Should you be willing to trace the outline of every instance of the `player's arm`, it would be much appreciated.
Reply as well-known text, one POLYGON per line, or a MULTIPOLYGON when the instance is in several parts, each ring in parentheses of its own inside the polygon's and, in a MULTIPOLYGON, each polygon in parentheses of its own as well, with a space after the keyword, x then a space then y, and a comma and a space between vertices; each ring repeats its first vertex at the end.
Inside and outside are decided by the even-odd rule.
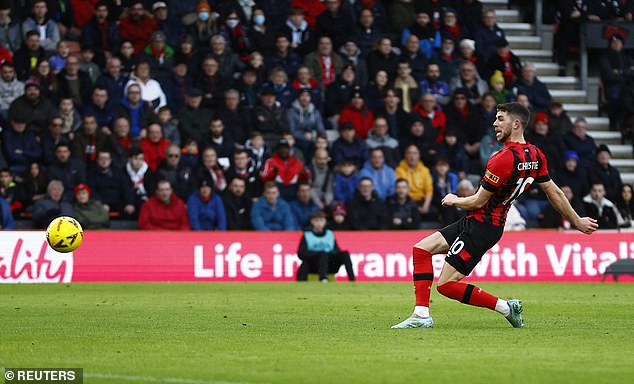
POLYGON ((472 211, 480 208, 485 205, 488 200, 492 197, 494 193, 484 188, 479 188, 477 192, 474 195, 466 197, 459 197, 454 194, 449 194, 445 196, 442 200, 442 204, 445 206, 454 206, 465 210, 472 211))
POLYGON ((545 181, 547 182, 538 183, 539 187, 543 190, 551 204, 555 209, 558 212, 563 216, 578 230, 586 234, 590 234, 599 228, 596 220, 588 217, 580 217, 574 210, 563 192, 552 180, 545 181))

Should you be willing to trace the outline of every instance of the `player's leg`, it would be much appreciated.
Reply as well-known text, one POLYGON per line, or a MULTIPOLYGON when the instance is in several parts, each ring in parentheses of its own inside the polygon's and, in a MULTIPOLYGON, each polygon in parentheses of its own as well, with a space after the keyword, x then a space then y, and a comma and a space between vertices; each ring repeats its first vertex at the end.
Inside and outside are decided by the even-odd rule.
POLYGON ((521 315, 521 303, 517 300, 505 301, 489 293, 474 285, 460 282, 464 277, 469 275, 486 251, 497 242, 502 233, 496 235, 491 228, 482 228, 481 224, 467 225, 467 230, 463 231, 449 248, 437 285, 438 292, 445 296, 466 304, 486 308, 497 311, 507 318, 515 328, 523 326, 521 315))
POLYGON ((428 328, 433 327, 434 324, 429 312, 429 305, 431 290, 431 286, 434 278, 432 262, 432 255, 446 252, 448 248, 447 242, 444 236, 440 232, 436 232, 431 235, 418 242, 413 248, 413 263, 414 267, 413 274, 413 279, 416 302, 413 314, 402 322, 391 327, 394 328, 428 328))

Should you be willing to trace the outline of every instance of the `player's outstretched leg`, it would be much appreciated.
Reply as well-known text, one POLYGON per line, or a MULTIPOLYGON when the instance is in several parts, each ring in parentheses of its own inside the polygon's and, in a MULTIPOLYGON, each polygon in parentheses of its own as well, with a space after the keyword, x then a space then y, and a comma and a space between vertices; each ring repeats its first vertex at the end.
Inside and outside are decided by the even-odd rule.
POLYGON ((445 296, 465 304, 491 309, 496 311, 504 316, 510 322, 513 327, 518 328, 523 327, 522 310, 521 301, 516 299, 510 300, 508 302, 488 293, 480 288, 471 284, 461 283, 460 280, 466 276, 457 271, 450 265, 445 262, 437 287, 438 292, 445 296))

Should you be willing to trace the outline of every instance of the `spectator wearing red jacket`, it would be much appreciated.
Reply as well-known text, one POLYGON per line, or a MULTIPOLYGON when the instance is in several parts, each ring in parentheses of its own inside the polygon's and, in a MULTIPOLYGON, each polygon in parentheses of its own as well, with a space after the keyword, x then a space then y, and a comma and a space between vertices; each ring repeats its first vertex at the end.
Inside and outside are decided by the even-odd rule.
POLYGON ((128 40, 132 42, 135 54, 141 53, 146 46, 150 43, 150 39, 152 32, 157 28, 157 21, 143 8, 143 2, 139 0, 133 0, 128 9, 128 15, 121 19, 119 26, 119 34, 122 40, 128 40))
POLYGON ((295 199, 297 194, 297 185, 302 182, 309 182, 310 178, 310 171, 295 157, 290 154, 290 145, 286 139, 281 139, 278 144, 276 153, 269 159, 265 163, 261 175, 261 179, 263 183, 270 181, 274 181, 280 190, 281 196, 285 201, 290 201, 295 199))
POLYGON ((147 137, 142 139, 140 142, 140 146, 145 156, 145 160, 152 171, 156 171, 159 164, 166 156, 166 150, 170 143, 164 138, 161 125, 157 123, 151 123, 147 129, 147 137))
POLYGON ((142 205, 138 222, 139 229, 144 230, 189 230, 191 229, 185 205, 182 200, 174 194, 170 182, 166 180, 160 180, 157 185, 156 194, 142 205))
POLYGON ((350 122, 353 126, 355 130, 355 136, 361 139, 367 139, 368 133, 373 126, 374 120, 374 115, 372 111, 366 103, 358 87, 355 87, 350 103, 342 110, 339 119, 339 124, 342 125, 347 122, 350 122))

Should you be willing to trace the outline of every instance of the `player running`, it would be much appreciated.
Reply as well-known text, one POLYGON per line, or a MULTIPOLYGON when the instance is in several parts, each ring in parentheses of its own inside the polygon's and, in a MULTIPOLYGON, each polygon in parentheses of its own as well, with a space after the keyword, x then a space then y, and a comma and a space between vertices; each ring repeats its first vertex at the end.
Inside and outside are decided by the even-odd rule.
POLYGON ((492 295, 473 285, 460 282, 464 277, 468 276, 480 260, 485 252, 498 242, 502 235, 507 213, 512 202, 534 182, 544 191, 553 207, 568 220, 578 230, 589 235, 598 228, 596 220, 586 217, 581 218, 574 210, 559 187, 550 179, 544 154, 535 146, 524 140, 524 129, 529 119, 529 110, 518 103, 514 102, 499 105, 493 126, 497 140, 506 144, 501 150, 491 156, 480 184, 481 186, 473 196, 464 197, 448 194, 442 200, 442 205, 459 207, 470 212, 466 217, 451 224, 418 242, 413 249, 413 279, 416 302, 413 315, 391 328, 432 328, 434 323, 429 311, 429 303, 433 279, 432 254, 448 253, 437 283, 437 291, 445 296, 469 305, 484 307, 499 312, 516 328, 523 327, 521 300, 514 299, 506 301, 492 295))

